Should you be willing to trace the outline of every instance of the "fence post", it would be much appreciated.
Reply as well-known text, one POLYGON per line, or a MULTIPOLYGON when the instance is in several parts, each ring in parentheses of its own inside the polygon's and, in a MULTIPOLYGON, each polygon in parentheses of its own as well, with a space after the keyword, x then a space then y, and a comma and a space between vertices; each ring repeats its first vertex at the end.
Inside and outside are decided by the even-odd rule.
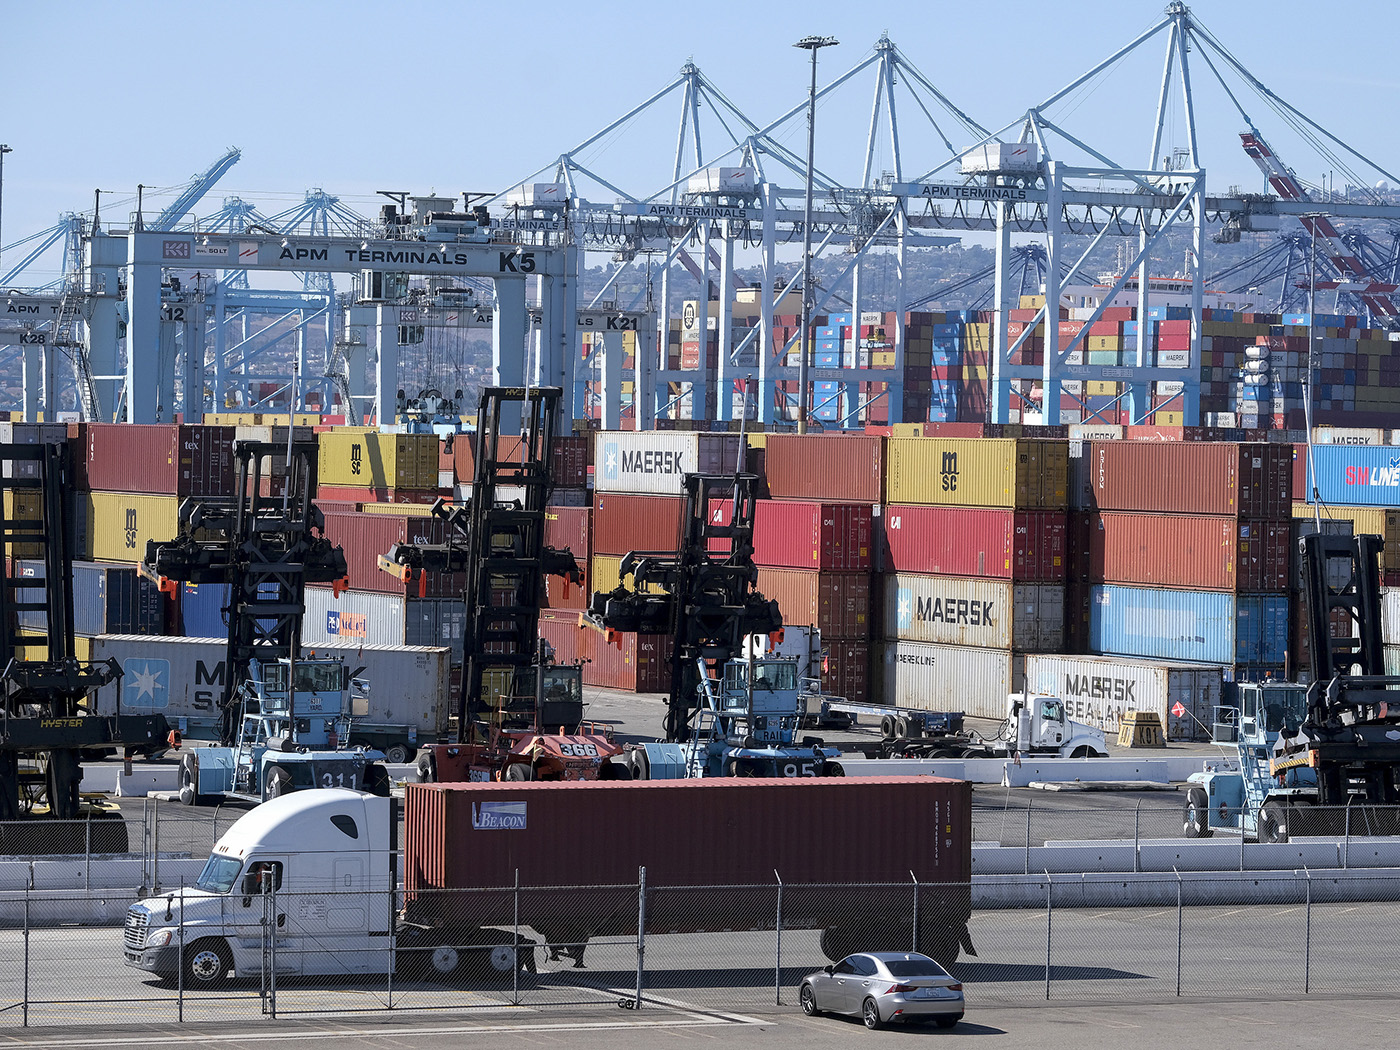
POLYGON ((1345 811, 1345 836, 1342 868, 1347 868, 1349 863, 1350 819, 1351 809, 1351 797, 1349 797, 1347 803, 1345 811))
POLYGON ((1142 801, 1140 798, 1135 809, 1134 822, 1134 873, 1140 873, 1140 812, 1142 801))
POLYGON ((1045 995, 1047 1002, 1051 996, 1051 955, 1052 933, 1053 899, 1053 880, 1047 868, 1045 875, 1047 882, 1047 895, 1046 899, 1047 909, 1045 969, 1045 995))
POLYGON ((180 895, 181 911, 177 931, 178 938, 177 973, 177 1017, 178 1023, 183 1024, 183 983, 185 943, 184 936, 184 876, 181 880, 180 895))
POLYGON ((1174 865, 1173 869, 1177 879, 1177 945, 1176 974, 1176 993, 1179 998, 1181 994, 1182 958, 1183 930, 1183 905, 1182 882, 1179 870, 1174 865))
MULTIPOLYGON (((29 1012, 30 956, 30 886, 25 888, 24 909, 24 959, 22 1021, 23 1027, 28 1028, 29 1012)), ((32 864, 31 866, 31 883, 32 881, 32 864)))
POLYGON ((919 910, 920 900, 920 887, 916 876, 911 869, 910 873, 913 886, 913 907, 911 929, 911 952, 919 952, 919 938, 920 914, 919 910))
POLYGON ((398 913, 395 887, 391 885, 387 891, 389 910, 389 940, 390 948, 388 956, 387 977, 388 988, 387 1005, 386 1009, 393 1011, 394 978, 397 962, 397 923, 396 918, 398 913))
POLYGON ((640 1009, 642 998, 644 966, 646 910, 646 866, 640 866, 639 872, 637 963, 636 990, 633 1008, 640 1009))
POLYGON ((153 829, 152 862, 152 875, 153 893, 159 894, 160 890, 159 871, 159 799, 151 795, 152 801, 153 829))
POLYGON ((519 953, 520 949, 520 905, 519 892, 520 886, 518 866, 514 874, 513 905, 513 943, 512 952, 514 961, 513 968, 513 1005, 520 1005, 519 973, 520 967, 519 953))
POLYGON ((1031 804, 1028 799, 1026 810, 1025 856, 1024 863, 1024 873, 1029 875, 1029 865, 1031 842, 1031 804))
POLYGON ((783 883, 778 871, 774 868, 774 874, 777 881, 777 896, 775 930, 775 1005, 782 1005, 781 1000, 781 964, 783 917, 782 909, 783 899, 783 883))
POLYGON ((92 811, 90 806, 86 812, 85 831, 85 890, 91 890, 90 880, 92 853, 92 825, 91 821, 92 811))
POLYGON ((1310 994, 1310 970, 1312 905, 1311 898, 1311 875, 1305 864, 1304 871, 1306 880, 1305 884, 1306 896, 1305 929, 1305 985, 1304 990, 1305 994, 1310 994))
POLYGON ((263 874, 267 886, 266 899, 270 902, 271 914, 268 926, 269 932, 269 1008, 272 1019, 277 1020, 276 989, 276 941, 278 926, 277 904, 275 880, 272 871, 263 874))
POLYGON ((1245 816, 1247 803, 1243 803, 1240 808, 1239 816, 1240 820, 1240 841, 1239 864, 1239 869, 1242 873, 1245 869, 1244 859, 1245 855, 1245 816))

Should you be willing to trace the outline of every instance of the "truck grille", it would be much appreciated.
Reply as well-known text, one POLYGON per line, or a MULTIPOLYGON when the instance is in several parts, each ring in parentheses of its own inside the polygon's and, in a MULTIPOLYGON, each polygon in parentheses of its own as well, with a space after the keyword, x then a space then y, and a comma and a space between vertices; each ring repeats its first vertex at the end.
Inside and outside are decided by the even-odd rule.
POLYGON ((124 947, 138 951, 144 947, 149 920, 149 914, 144 911, 139 911, 133 908, 128 910, 124 931, 124 947))

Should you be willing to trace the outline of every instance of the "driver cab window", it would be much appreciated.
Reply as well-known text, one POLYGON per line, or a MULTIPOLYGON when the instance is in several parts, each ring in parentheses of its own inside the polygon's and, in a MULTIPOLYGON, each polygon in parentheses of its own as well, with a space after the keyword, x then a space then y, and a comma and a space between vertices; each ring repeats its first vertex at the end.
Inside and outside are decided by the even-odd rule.
POLYGON ((243 886, 245 895, 257 895, 269 889, 276 890, 281 889, 283 873, 283 864, 279 861, 255 861, 249 867, 244 877, 243 886))
POLYGON ((1058 721, 1062 721, 1062 708, 1058 702, 1047 700, 1041 702, 1040 716, 1042 720, 1058 721))

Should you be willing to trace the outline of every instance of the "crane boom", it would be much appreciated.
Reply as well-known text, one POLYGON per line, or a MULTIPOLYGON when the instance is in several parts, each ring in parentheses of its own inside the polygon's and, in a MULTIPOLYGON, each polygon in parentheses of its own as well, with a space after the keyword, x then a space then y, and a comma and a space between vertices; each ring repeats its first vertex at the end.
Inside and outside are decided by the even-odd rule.
POLYGON ((241 151, 235 147, 231 147, 204 172, 193 179, 179 196, 146 228, 155 231, 165 231, 173 229, 219 180, 241 158, 241 151))
MULTIPOLYGON (((1400 309, 1390 296, 1398 286, 1374 280, 1367 272, 1363 263, 1343 242, 1336 228, 1325 215, 1299 217, 1304 227, 1325 249, 1326 255, 1341 279, 1335 282, 1319 282, 1316 287, 1327 287, 1355 293, 1375 316, 1390 327, 1400 322, 1400 309)), ((1243 148, 1265 176, 1269 184, 1282 199, 1292 201, 1309 201, 1309 196, 1293 172, 1284 165, 1256 129, 1241 133, 1243 148)))

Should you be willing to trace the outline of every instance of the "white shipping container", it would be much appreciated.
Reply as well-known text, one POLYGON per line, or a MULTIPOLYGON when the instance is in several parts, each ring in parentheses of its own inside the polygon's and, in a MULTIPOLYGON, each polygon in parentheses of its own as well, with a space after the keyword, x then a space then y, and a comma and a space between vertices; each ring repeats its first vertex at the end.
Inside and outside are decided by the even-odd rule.
POLYGON ((508 205, 538 206, 547 205, 562 205, 568 201, 568 189, 564 183, 538 183, 517 185, 506 192, 504 201, 508 205))
POLYGON ((686 473, 733 474, 740 447, 738 434, 715 433, 647 431, 639 432, 616 432, 598 432, 595 436, 594 482, 595 492, 606 492, 683 496, 682 480, 686 473))
POLYGON ((885 632, 888 639, 1041 652, 1061 649, 1064 638, 1064 587, 1058 584, 1030 583, 905 573, 885 575, 885 632))
MULTIPOLYGON (((170 637, 139 635, 97 635, 92 642, 93 662, 115 658, 124 671, 119 699, 123 713, 161 713, 185 735, 212 739, 218 718, 218 703, 225 689, 227 639, 170 637)), ((343 658, 353 677, 364 681, 370 687, 366 705, 354 712, 356 719, 367 724, 411 727, 419 743, 444 737, 454 704, 449 690, 450 650, 441 646, 315 645, 316 655, 343 658)), ((94 713, 105 716, 117 713, 117 688, 115 683, 103 687, 96 693, 94 713)))
POLYGON ((1381 445, 1386 444, 1384 430, 1369 428, 1346 428, 1321 425, 1313 428, 1314 442, 1322 444, 1381 445))
POLYGON ((1076 424, 1070 426, 1068 435, 1071 442, 1080 442, 1110 440, 1117 440, 1123 438, 1123 429, 1122 425, 1098 424, 1076 424))
POLYGON ((359 591, 345 591, 337 600, 331 588, 307 587, 305 591, 305 612, 302 625, 302 646, 309 648, 362 643, 366 645, 403 646, 407 638, 408 599, 403 596, 359 591))
POLYGON ((1388 588, 1383 591, 1382 600, 1382 629, 1383 643, 1387 645, 1400 645, 1400 588, 1388 588))
POLYGON ((1004 719, 1008 693, 1020 690, 1024 656, 1007 650, 943 645, 906 641, 892 641, 884 644, 884 701, 901 707, 939 711, 960 711, 971 717, 1004 719))
POLYGON ((1068 717, 1102 728, 1106 734, 1117 734, 1124 711, 1131 710, 1155 713, 1161 718, 1169 740, 1207 740, 1216 709, 1222 702, 1223 669, 1219 665, 1153 663, 1130 658, 1047 655, 1025 656, 1026 685, 1030 690, 1059 696, 1064 700, 1068 717), (1179 715, 1172 712, 1179 702, 1183 710, 1179 715))
POLYGON ((1010 172, 1027 173, 1037 171, 1039 167, 1037 143, 1012 143, 990 142, 973 148, 961 157, 961 172, 965 174, 989 172, 1010 172))
POLYGON ((687 189, 691 193, 752 193, 754 188, 754 171, 752 167, 712 167, 698 172, 690 176, 687 189))

